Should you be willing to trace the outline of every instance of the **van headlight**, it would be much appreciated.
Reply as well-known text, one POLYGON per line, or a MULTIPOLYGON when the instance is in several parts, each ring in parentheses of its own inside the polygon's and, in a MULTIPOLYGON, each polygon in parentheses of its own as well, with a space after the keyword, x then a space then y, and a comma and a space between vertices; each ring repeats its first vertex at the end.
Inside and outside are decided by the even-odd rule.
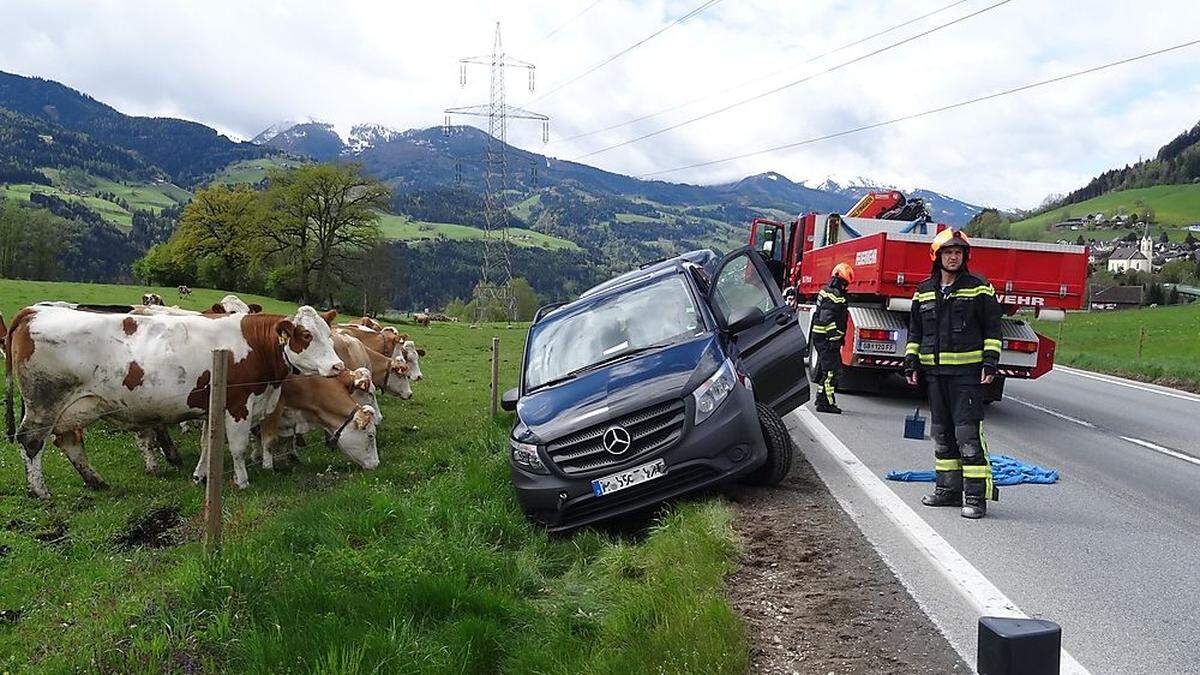
POLYGON ((735 386, 737 378, 733 363, 727 358, 714 374, 697 388, 692 394, 695 404, 695 424, 698 425, 707 419, 720 405, 728 396, 735 386))
POLYGON ((514 463, 523 468, 533 473, 544 474, 549 473, 540 458, 537 445, 517 441, 511 438, 509 441, 511 456, 514 463))

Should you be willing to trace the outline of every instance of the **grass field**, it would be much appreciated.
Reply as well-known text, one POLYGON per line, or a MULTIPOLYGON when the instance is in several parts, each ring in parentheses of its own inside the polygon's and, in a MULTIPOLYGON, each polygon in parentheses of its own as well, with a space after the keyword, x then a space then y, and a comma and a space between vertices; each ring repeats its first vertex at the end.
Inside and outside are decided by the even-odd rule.
MULTIPOLYGON (((1144 213, 1147 207, 1153 210, 1155 222, 1172 229, 1200 221, 1200 184, 1160 186, 1113 192, 1089 200, 1050 211, 1012 224, 1011 233, 1014 239, 1045 239, 1048 233, 1055 239, 1062 237, 1074 238, 1080 232, 1048 232, 1047 228, 1065 218, 1068 212, 1072 218, 1102 212, 1111 218, 1121 207, 1127 212, 1144 213)), ((1187 235, 1181 230, 1176 229, 1168 234, 1181 239, 1187 235)))
POLYGON ((1034 321, 1035 329, 1058 342, 1056 362, 1091 370, 1105 372, 1200 391, 1200 303, 1189 305, 1106 312, 1070 313, 1063 324, 1060 338, 1060 324, 1034 321), (1137 353, 1141 327, 1147 330, 1140 360, 1137 353))
MULTIPOLYGON (((413 220, 405 216, 384 214, 379 219, 384 238, 405 241, 417 241, 434 239, 440 236, 456 241, 471 240, 482 240, 485 232, 481 229, 463 225, 444 223, 435 223, 413 220)), ((580 250, 576 243, 531 230, 516 228, 508 228, 509 241, 515 246, 542 248, 552 250, 580 250)))
POLYGON ((154 184, 126 184, 94 176, 69 174, 52 169, 42 169, 44 173, 54 182, 53 186, 30 184, 0 184, 0 197, 11 198, 21 202, 27 202, 31 193, 50 194, 71 202, 79 202, 98 212, 104 219, 122 229, 128 230, 132 225, 132 210, 148 210, 156 212, 185 202, 192 196, 189 192, 170 183, 154 184), (125 200, 129 206, 128 210, 118 204, 94 196, 100 192, 109 192, 125 200))
MULTIPOLYGON (((519 328, 436 323, 415 333, 427 353, 412 401, 381 399, 380 469, 364 473, 314 438, 298 466, 275 474, 252 468, 250 489, 237 492, 226 482, 224 548, 218 557, 205 557, 200 542, 202 493, 187 477, 197 456, 197 434, 177 435, 186 467, 157 477, 144 475, 130 436, 98 424, 88 430, 88 454, 111 488, 90 493, 55 447, 46 451, 48 503, 25 497, 22 464, 11 444, 0 452, 0 672, 457 672, 461 673, 678 672, 742 673, 748 665, 743 630, 724 597, 723 582, 736 553, 728 508, 716 500, 684 503, 649 528, 624 533, 590 530, 567 537, 551 537, 524 521, 509 484, 503 442, 508 422, 486 419, 488 345, 493 334, 501 337, 503 382, 513 382, 523 335, 519 328), (158 514, 165 538, 131 537, 151 512, 158 514)), ((127 303, 147 288, 2 281, 0 309, 9 318, 17 307, 42 298, 127 303)), ((196 290, 186 306, 199 308, 224 293, 196 290)), ((288 308, 277 301, 247 297, 277 311, 288 308)))
POLYGON ((271 157, 257 159, 245 160, 230 164, 214 177, 210 184, 222 184, 226 185, 243 184, 256 184, 262 181, 272 169, 292 168, 299 166, 302 162, 295 160, 271 157))

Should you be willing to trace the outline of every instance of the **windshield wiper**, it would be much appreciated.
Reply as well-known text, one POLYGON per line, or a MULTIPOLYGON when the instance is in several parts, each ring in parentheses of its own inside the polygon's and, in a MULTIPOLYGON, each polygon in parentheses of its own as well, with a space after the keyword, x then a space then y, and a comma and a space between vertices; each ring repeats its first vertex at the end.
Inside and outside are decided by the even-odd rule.
POLYGON ((573 370, 561 376, 542 383, 530 389, 529 393, 574 379, 579 375, 625 359, 632 356, 659 349, 673 343, 665 342, 622 351, 591 364, 573 370))

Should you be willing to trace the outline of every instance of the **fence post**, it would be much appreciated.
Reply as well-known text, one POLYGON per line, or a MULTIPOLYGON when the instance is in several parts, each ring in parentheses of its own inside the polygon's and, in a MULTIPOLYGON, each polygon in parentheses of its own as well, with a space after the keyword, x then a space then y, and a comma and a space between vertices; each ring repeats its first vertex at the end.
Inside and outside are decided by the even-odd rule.
POLYGON ((1146 337, 1146 329, 1143 324, 1140 328, 1140 332, 1137 353, 1137 359, 1139 363, 1142 358, 1143 349, 1146 337))
POLYGON ((206 526, 205 549, 210 553, 217 551, 221 544, 223 457, 225 434, 225 413, 228 366, 231 355, 230 350, 222 349, 212 351, 212 360, 208 419, 204 441, 207 450, 208 470, 207 474, 205 510, 206 526))
POLYGON ((492 337, 491 344, 491 369, 490 392, 490 415, 494 419, 498 411, 497 405, 498 401, 498 379, 499 357, 499 337, 492 337))

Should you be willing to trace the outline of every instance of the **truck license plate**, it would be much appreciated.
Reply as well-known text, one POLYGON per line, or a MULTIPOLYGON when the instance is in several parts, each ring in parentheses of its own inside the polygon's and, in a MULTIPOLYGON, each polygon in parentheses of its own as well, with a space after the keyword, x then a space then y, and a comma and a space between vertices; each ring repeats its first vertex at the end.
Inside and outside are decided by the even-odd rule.
POLYGON ((888 354, 895 353, 895 348, 894 344, 890 342, 874 341, 860 341, 858 347, 861 352, 886 353, 888 354))
POLYGON ((653 462, 632 468, 619 473, 592 480, 593 494, 598 497, 630 487, 662 476, 667 473, 667 468, 664 460, 660 459, 653 462))

